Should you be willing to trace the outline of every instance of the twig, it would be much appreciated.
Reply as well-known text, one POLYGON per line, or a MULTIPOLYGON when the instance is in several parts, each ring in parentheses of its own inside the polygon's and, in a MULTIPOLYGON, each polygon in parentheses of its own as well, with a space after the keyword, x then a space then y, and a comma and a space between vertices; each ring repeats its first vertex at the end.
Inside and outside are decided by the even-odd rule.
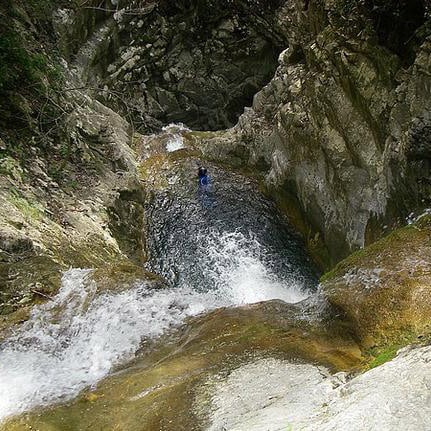
POLYGON ((31 289, 31 292, 38 295, 43 297, 49 300, 54 301, 53 297, 52 297, 41 292, 37 290, 33 289, 31 289))
POLYGON ((144 8, 136 9, 109 9, 101 7, 94 7, 89 6, 82 8, 85 9, 96 10, 105 12, 110 13, 114 13, 118 12, 123 11, 122 13, 125 15, 140 15, 144 14, 149 10, 144 8))

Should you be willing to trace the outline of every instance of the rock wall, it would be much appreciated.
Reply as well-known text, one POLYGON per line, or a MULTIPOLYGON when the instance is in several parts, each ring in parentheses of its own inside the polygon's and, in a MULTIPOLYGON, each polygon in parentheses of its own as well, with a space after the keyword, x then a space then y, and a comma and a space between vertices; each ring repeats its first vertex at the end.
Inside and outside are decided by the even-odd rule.
MULTIPOLYGON (((142 264, 144 257, 142 238, 143 222, 142 211, 143 193, 136 172, 136 154, 130 147, 131 140, 129 124, 117 114, 87 96, 75 95, 75 106, 65 123, 75 153, 58 161, 54 152, 50 157, 37 154, 23 163, 7 155, 0 160, 0 307, 0 315, 11 313, 23 306, 48 298, 57 291, 60 285, 61 272, 70 267, 100 267, 112 262, 120 263, 129 261, 142 264), (52 171, 53 163, 61 170, 52 171)), ((66 151, 65 142, 61 147, 66 151)))
MULTIPOLYGON (((1 198, 5 202, 0 235, 4 278, 13 292, 11 277, 14 265, 28 255, 55 257, 55 267, 80 262, 93 265, 107 257, 124 257, 139 262, 145 258, 141 232, 143 191, 136 174, 137 157, 132 147, 139 138, 135 130, 149 130, 171 121, 185 121, 190 127, 214 129, 231 125, 244 104, 273 75, 279 51, 278 67, 271 81, 258 93, 232 130, 189 134, 204 155, 260 176, 266 188, 306 237, 309 247, 324 268, 329 266, 403 222, 406 214, 429 204, 430 180, 430 64, 431 40, 429 33, 428 6, 419 0, 409 2, 328 0, 166 1, 89 1, 77 8, 68 2, 52 1, 54 21, 44 31, 32 15, 29 3, 10 3, 3 16, 13 16, 10 27, 16 30, 12 40, 22 36, 22 64, 12 66, 25 68, 26 85, 1 88, 0 146, 1 198), (83 246, 83 261, 73 254, 72 239, 78 243, 92 231, 100 247, 83 246), (40 67, 36 54, 28 58, 23 54, 41 49, 47 64, 40 67), (82 222, 87 211, 93 215, 94 224, 82 222)), ((0 56, 5 52, 2 38, 0 56)))
POLYGON ((212 136, 211 145, 204 145, 210 135, 199 136, 206 156, 251 169, 261 175, 269 192, 304 234, 310 248, 323 267, 329 267, 353 251, 373 241, 403 222, 410 210, 428 206, 429 191, 429 54, 430 49, 428 10, 423 1, 397 2, 391 0, 331 1, 275 0, 221 1, 200 0, 167 2, 163 1, 125 0, 121 2, 89 2, 81 7, 61 3, 53 15, 57 45, 75 79, 69 90, 81 89, 126 118, 134 130, 145 131, 157 129, 170 122, 183 122, 193 129, 218 129, 232 126, 245 105, 250 104, 234 128, 212 136), (252 95, 270 80, 267 85, 251 99, 252 95), (281 51, 275 76, 276 58, 281 51))
POLYGON ((81 74, 84 84, 93 89, 97 89, 99 99, 131 119, 139 130, 147 130, 172 122, 184 122, 190 127, 203 130, 224 128, 234 125, 244 106, 250 103, 254 94, 271 79, 277 64, 277 56, 286 42, 282 31, 275 18, 281 1, 254 1, 242 2, 199 0, 187 1, 125 1, 115 5, 107 1, 92 9, 88 6, 75 10, 68 8, 59 9, 55 14, 56 26, 64 53, 81 74))
POLYGON ((421 1, 407 2, 302 1, 286 1, 278 22, 288 37, 288 48, 280 55, 278 68, 273 80, 255 96, 251 109, 246 109, 237 126, 226 134, 221 149, 215 138, 208 144, 206 150, 209 155, 240 165, 245 164, 259 169, 268 188, 282 206, 292 213, 292 206, 298 207, 309 226, 307 233, 310 246, 315 247, 324 266, 330 266, 353 251, 373 241, 399 223, 412 210, 429 205, 430 178, 428 133, 430 114, 430 49, 429 24, 426 6, 421 1))

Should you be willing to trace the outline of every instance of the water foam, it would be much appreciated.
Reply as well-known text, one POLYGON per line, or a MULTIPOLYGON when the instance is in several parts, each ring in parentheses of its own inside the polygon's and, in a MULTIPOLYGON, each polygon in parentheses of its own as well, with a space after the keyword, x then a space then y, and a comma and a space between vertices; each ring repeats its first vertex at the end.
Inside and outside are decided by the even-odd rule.
POLYGON ((296 303, 308 297, 310 293, 304 285, 304 282, 293 274, 287 279, 281 280, 271 268, 271 256, 265 251, 257 240, 252 235, 248 237, 241 233, 237 232, 226 233, 221 236, 214 232, 209 237, 209 246, 201 252, 206 255, 204 260, 207 277, 213 280, 216 287, 217 294, 226 300, 232 305, 242 305, 274 299, 280 299, 289 303, 296 303))
POLYGON ((181 324, 187 317, 225 306, 233 306, 271 299, 280 299, 290 302, 297 302, 308 295, 301 285, 292 279, 284 282, 276 278, 265 264, 265 256, 257 242, 246 238, 242 234, 232 233, 213 238, 202 251, 205 255, 207 276, 215 281, 211 289, 183 284, 174 288, 159 290, 152 290, 144 283, 126 291, 97 293, 97 287, 91 279, 89 270, 71 269, 64 274, 60 291, 52 302, 35 307, 28 322, 24 323, 17 333, 2 345, 0 351, 0 419, 36 407, 66 400, 77 396, 82 389, 95 384, 109 373, 114 366, 131 360, 145 339, 158 337, 170 327, 181 324))
POLYGON ((186 289, 150 290, 143 284, 133 289, 118 293, 95 294, 96 286, 87 280, 89 271, 74 269, 65 273, 59 293, 52 302, 35 308, 29 321, 25 323, 16 335, 6 341, 0 352, 0 418, 25 411, 30 408, 74 397, 84 388, 94 384, 109 373, 113 366, 131 359, 145 338, 159 337, 168 327, 181 323, 186 317, 205 311, 215 305, 212 296, 196 293, 186 289))
POLYGON ((181 149, 185 148, 182 136, 178 135, 173 135, 167 143, 166 146, 166 150, 169 152, 174 152, 180 149, 181 149))
POLYGON ((171 134, 170 138, 166 144, 166 150, 169 152, 173 152, 185 148, 184 141, 182 136, 182 132, 191 131, 187 127, 180 123, 178 124, 170 124, 162 128, 162 131, 171 134))

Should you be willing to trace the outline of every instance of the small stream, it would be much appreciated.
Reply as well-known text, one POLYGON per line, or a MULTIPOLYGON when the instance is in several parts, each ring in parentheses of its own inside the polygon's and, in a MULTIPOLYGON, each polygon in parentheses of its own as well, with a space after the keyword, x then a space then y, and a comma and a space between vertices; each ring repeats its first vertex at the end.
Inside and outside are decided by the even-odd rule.
POLYGON ((66 401, 75 397, 85 388, 96 384, 113 370, 132 360, 138 350, 145 348, 145 340, 155 339, 173 328, 183 324, 187 318, 222 307, 233 307, 273 299, 296 303, 306 298, 314 291, 317 281, 316 273, 304 251, 301 243, 271 202, 258 192, 254 183, 241 176, 215 166, 208 166, 212 184, 204 190, 198 187, 196 176, 197 160, 186 159, 175 164, 167 174, 169 188, 152 192, 146 206, 147 269, 163 276, 169 282, 166 289, 152 289, 145 281, 126 291, 98 293, 89 269, 71 269, 64 274, 61 288, 54 301, 35 307, 29 321, 25 322, 15 334, 0 346, 0 419, 38 407, 66 401))

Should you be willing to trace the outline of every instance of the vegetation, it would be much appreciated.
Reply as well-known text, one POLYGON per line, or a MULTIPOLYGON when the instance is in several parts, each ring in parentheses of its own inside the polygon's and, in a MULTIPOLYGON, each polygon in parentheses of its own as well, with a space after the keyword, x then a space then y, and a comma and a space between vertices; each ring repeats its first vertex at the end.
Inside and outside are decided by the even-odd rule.
POLYGON ((8 0, 0 7, 0 93, 36 84, 48 71, 48 64, 47 57, 41 51, 39 41, 34 40, 33 31, 28 31, 31 23, 32 30, 36 29, 40 34, 48 38, 51 33, 51 17, 54 6, 54 0, 28 0, 24 2, 8 0))
POLYGON ((19 209, 21 213, 25 216, 26 219, 40 220, 42 215, 42 211, 38 204, 33 202, 30 202, 22 196, 22 195, 17 189, 11 188, 9 195, 9 200, 15 207, 19 209))
POLYGON ((18 1, 6 0, 0 7, 0 138, 3 144, 0 150, 0 159, 11 157, 25 163, 34 147, 49 149, 58 131, 57 120, 61 115, 58 90, 62 84, 62 74, 55 53, 51 19, 53 7, 57 4, 54 0, 40 0, 18 1))
POLYGON ((371 361, 367 366, 366 369, 371 369, 381 365, 391 360, 396 356, 397 352, 402 346, 400 345, 391 345, 382 350, 378 352, 373 352, 374 357, 371 361))
POLYGON ((366 361, 363 369, 366 371, 384 364, 385 363, 390 361, 397 356, 399 350, 408 346, 425 346, 430 344, 431 340, 431 335, 427 334, 418 336, 413 332, 409 331, 405 331, 398 339, 396 342, 388 343, 382 346, 372 348, 365 352, 366 361))
POLYGON ((42 55, 29 52, 25 49, 22 39, 14 30, 8 30, 0 35, 0 92, 9 91, 25 84, 32 84, 38 81, 43 73, 46 71, 46 63, 45 59, 42 55))

